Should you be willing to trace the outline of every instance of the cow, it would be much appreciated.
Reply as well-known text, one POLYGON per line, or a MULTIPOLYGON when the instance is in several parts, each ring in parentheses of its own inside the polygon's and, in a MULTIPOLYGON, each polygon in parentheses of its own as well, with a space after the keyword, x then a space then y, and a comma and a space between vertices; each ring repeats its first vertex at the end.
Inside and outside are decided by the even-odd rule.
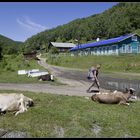
POLYGON ((47 75, 42 75, 38 77, 38 80, 41 81, 54 81, 54 79, 53 75, 49 74, 45 74, 47 75))
POLYGON ((96 94, 93 94, 91 97, 92 100, 96 102, 108 104, 120 104, 129 105, 129 103, 128 103, 130 98, 135 96, 136 98, 136 94, 134 92, 136 91, 132 88, 131 87, 128 91, 127 87, 125 92, 116 91, 107 93, 102 93, 100 92, 96 94))
POLYGON ((28 110, 26 109, 34 105, 34 103, 32 99, 23 95, 21 92, 21 94, 15 93, 3 93, 1 94, 0 95, 0 114, 4 114, 8 111, 9 112, 15 112, 15 116, 16 116, 20 113, 22 113, 28 110))

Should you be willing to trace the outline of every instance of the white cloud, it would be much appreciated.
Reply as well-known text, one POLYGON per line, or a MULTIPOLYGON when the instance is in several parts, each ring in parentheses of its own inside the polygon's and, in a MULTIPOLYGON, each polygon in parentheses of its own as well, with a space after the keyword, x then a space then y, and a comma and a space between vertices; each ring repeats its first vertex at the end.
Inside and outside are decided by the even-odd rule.
POLYGON ((34 22, 29 19, 29 17, 25 17, 21 19, 17 18, 17 20, 16 20, 19 25, 20 25, 25 29, 32 32, 39 32, 44 30, 48 28, 40 24, 34 22))

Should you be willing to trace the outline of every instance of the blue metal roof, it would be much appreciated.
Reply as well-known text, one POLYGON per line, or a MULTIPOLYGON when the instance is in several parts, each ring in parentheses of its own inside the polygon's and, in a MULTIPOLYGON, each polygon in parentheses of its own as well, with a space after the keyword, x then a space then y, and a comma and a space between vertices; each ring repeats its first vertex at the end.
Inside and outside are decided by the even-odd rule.
POLYGON ((130 34, 128 35, 122 36, 110 39, 100 41, 96 42, 94 42, 86 44, 82 44, 79 46, 74 47, 71 49, 69 50, 71 51, 75 51, 79 49, 84 49, 90 47, 100 46, 110 44, 116 43, 128 38, 134 35, 135 34, 130 34))

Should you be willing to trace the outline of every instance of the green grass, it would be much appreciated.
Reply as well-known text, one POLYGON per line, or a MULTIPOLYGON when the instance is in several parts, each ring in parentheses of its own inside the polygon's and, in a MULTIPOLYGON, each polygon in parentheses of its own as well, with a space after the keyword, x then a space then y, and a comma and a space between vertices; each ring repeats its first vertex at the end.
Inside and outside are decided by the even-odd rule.
POLYGON ((134 73, 137 75, 133 75, 133 73, 128 73, 114 72, 105 72, 107 73, 103 73, 103 75, 108 77, 115 78, 123 79, 132 80, 140 80, 140 74, 138 73, 134 73))
MULTIPOLYGON (((68 96, 51 94, 47 93, 46 94, 29 92, 21 92, 34 100, 35 106, 28 109, 28 111, 15 117, 12 113, 8 113, 0 116, 0 128, 11 130, 28 132, 32 137, 63 137, 79 137, 110 137, 108 138, 115 137, 125 137, 126 135, 130 137, 140 137, 140 117, 139 119, 140 114, 139 110, 140 102, 130 103, 130 106, 118 105, 112 105, 100 104, 87 99, 84 97, 68 96), (100 132, 96 133, 95 129, 99 128, 100 132)), ((13 92, 11 91, 0 91, 1 92, 13 92)))
POLYGON ((7 55, 6 57, 5 55, 3 61, 0 62, 0 73, 1 77, 0 79, 0 83, 43 83, 58 84, 56 85, 62 84, 58 82, 56 78, 55 81, 56 82, 46 81, 38 81, 37 77, 29 77, 26 75, 18 75, 18 70, 25 70, 38 69, 44 71, 49 71, 43 67, 39 65, 38 65, 37 61, 32 59, 32 60, 25 61, 22 55, 7 55))
MULTIPOLYGON (((116 105, 108 105, 96 103, 83 97, 70 96, 58 95, 46 93, 47 94, 40 93, 26 92, 22 92, 23 93, 34 100, 35 106, 28 109, 28 111, 15 117, 12 113, 8 113, 0 116, 0 128, 11 130, 28 132, 32 137, 61 137, 62 135, 65 137, 110 137, 123 137, 127 136, 131 137, 140 137, 140 120, 139 118, 140 114, 139 110, 140 102, 130 103, 130 106, 116 105), (98 127, 100 131, 97 134, 98 127)), ((122 68, 124 61, 136 64, 136 69, 140 61, 138 56, 129 56, 126 58, 123 56, 115 57, 111 56, 107 57, 97 57, 90 56, 86 57, 80 57, 60 58, 64 60, 59 65, 76 68, 87 69, 91 65, 95 63, 102 63, 102 71, 110 73, 110 71, 115 72, 115 67, 122 68), (113 67, 106 67, 110 65, 113 67)), ((19 83, 33 83, 39 81, 35 78, 29 78, 26 76, 17 76, 17 69, 37 69, 35 68, 44 69, 34 61, 27 62, 21 61, 23 57, 19 56, 5 56, 5 62, 1 63, 1 67, 0 72, 1 75, 0 82, 19 83)), ((16 91, 2 91, 1 89, 0 93, 5 92, 20 92, 16 91)), ((117 70, 122 72, 123 69, 117 70)))
POLYGON ((101 64, 102 66, 101 71, 105 73, 114 72, 127 72, 134 73, 132 72, 139 73, 140 71, 140 55, 128 55, 110 56, 96 56, 92 55, 86 56, 75 56, 71 57, 70 55, 64 55, 66 56, 60 55, 59 56, 55 56, 49 57, 47 58, 47 62, 51 64, 67 67, 74 68, 86 69, 86 71, 90 67, 95 64, 101 64))

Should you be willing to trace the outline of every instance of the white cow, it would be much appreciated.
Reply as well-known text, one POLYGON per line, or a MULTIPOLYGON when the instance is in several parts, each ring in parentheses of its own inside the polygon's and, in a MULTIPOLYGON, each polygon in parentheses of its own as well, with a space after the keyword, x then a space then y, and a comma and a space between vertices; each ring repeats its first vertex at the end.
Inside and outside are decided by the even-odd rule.
POLYGON ((33 101, 32 99, 27 97, 22 94, 14 93, 3 93, 1 94, 0 95, 0 114, 2 113, 6 113, 6 111, 11 111, 9 112, 14 111, 15 111, 15 116, 16 116, 20 113, 22 113, 28 110, 26 109, 31 106, 33 106, 33 101))

